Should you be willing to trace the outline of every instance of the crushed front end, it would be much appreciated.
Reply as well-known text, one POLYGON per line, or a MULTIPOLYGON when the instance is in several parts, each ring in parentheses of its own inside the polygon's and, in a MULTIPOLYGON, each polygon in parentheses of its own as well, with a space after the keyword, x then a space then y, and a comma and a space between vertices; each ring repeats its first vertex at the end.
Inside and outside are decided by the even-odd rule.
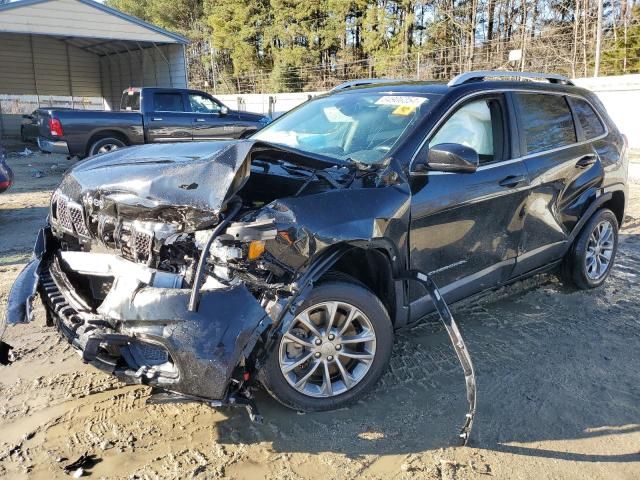
MULTIPOLYGON (((47 325, 56 327, 77 350, 84 361, 131 384, 146 384, 194 398, 223 401, 247 379, 248 359, 258 339, 273 322, 267 313, 272 304, 237 279, 233 280, 216 264, 247 254, 234 238, 226 237, 231 243, 218 240, 203 254, 203 247, 211 233, 228 215, 227 201, 246 177, 247 146, 222 143, 213 149, 210 143, 201 158, 194 158, 192 146, 188 159, 173 149, 171 162, 165 157, 162 148, 135 158, 129 154, 128 162, 122 165, 125 152, 92 166, 93 159, 82 163, 67 173, 52 197, 47 226, 40 231, 35 245, 33 258, 17 278, 12 288, 5 316, 7 324, 27 323, 32 319, 35 299, 39 298, 45 306, 47 325), (206 256, 204 281, 198 290, 197 309, 188 308, 198 261, 202 255, 206 256), (196 184, 213 177, 217 179, 217 188, 196 184)), ((257 237, 275 236, 273 228, 262 224, 257 227, 257 237)), ((241 229, 243 236, 251 235, 250 229, 241 229)))
POLYGON ((281 160, 297 155, 256 142, 220 142, 186 145, 151 145, 94 157, 69 170, 52 196, 47 226, 38 235, 33 258, 13 284, 6 316, 8 325, 31 321, 34 299, 39 296, 46 308, 48 325, 56 327, 88 363, 129 383, 146 384, 194 398, 225 401, 251 377, 259 346, 265 343, 267 332, 296 293, 295 274, 322 246, 280 197, 309 201, 302 197, 329 190, 339 191, 345 183, 353 183, 353 169, 333 167, 311 158, 298 158, 296 164, 281 160), (267 162, 256 161, 249 182, 250 166, 257 153, 267 162))

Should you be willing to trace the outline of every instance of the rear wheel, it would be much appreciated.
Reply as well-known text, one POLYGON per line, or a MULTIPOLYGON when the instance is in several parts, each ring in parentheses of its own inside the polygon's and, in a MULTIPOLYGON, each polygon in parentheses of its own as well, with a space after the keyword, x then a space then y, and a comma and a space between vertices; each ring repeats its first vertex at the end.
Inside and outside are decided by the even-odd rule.
POLYGON ((114 137, 105 137, 94 141, 89 150, 88 156, 91 156, 99 154, 106 153, 122 148, 126 147, 125 142, 118 138, 114 137))
POLYGON ((614 213, 606 208, 596 212, 588 222, 578 236, 568 256, 565 260, 565 277, 581 289, 588 289, 600 286, 606 279, 610 273, 618 247, 618 222, 614 213))
POLYGON ((386 309, 377 297, 369 290, 359 285, 340 282, 333 282, 320 285, 313 290, 300 308, 286 331, 281 335, 268 357, 262 373, 262 382, 266 388, 278 401, 291 408, 304 411, 321 411, 343 407, 360 399, 373 387, 388 365, 393 343, 393 328, 386 309))

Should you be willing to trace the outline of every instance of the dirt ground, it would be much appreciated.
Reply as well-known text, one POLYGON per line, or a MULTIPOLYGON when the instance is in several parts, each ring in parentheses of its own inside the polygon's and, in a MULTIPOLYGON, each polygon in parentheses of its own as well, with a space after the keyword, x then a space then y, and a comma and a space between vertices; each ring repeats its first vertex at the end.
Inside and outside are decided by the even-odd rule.
MULTIPOLYGON (((433 322, 399 334, 390 368, 372 394, 353 407, 334 412, 301 415, 281 407, 264 394, 257 394, 265 424, 251 424, 244 410, 214 409, 199 404, 147 405, 148 387, 126 387, 83 363, 56 332, 43 326, 43 312, 31 325, 8 328, 5 340, 15 346, 18 359, 11 367, 0 367, 0 478, 67 479, 62 467, 88 452, 98 462, 84 474, 93 478, 374 479, 559 478, 640 479, 640 273, 640 185, 631 185, 631 200, 622 232, 616 267, 604 287, 590 292, 573 291, 551 275, 541 275, 453 309, 475 363, 478 382, 478 412, 470 447, 457 447, 457 434, 466 412, 463 374, 444 330, 433 322)), ((0 307, 4 308, 12 281, 26 262, 36 232, 45 219, 50 192, 71 162, 59 156, 33 154, 24 158, 13 154, 9 160, 16 173, 15 187, 0 196, 0 307)))

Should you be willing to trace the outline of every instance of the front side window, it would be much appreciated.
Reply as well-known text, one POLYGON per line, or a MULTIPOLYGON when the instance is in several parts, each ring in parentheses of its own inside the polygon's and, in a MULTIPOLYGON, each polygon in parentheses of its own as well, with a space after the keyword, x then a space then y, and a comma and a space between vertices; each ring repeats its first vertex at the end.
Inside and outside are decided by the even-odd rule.
POLYGON ((275 143, 342 160, 350 159, 369 164, 379 163, 398 142, 403 134, 418 123, 431 109, 439 95, 427 94, 378 93, 368 92, 364 89, 342 94, 336 94, 311 100, 281 117, 252 136, 252 139, 275 143))
POLYGON ((189 94, 189 101, 192 112, 203 113, 219 113, 220 109, 220 106, 210 98, 199 94, 189 94))
POLYGON ((176 93, 154 93, 154 111, 177 112, 183 112, 185 111, 182 98, 182 94, 176 93))
POLYGON ((584 100, 578 98, 572 97, 571 101, 574 111, 583 131, 585 140, 593 139, 605 133, 605 129, 597 114, 595 112, 589 103, 584 100))
POLYGON ((515 99, 519 106, 520 122, 525 141, 527 154, 537 153, 573 144, 577 142, 576 132, 571 111, 564 95, 552 94, 524 93, 515 93, 515 99))
POLYGON ((493 161, 502 159, 502 147, 503 131, 502 110, 498 99, 489 98, 469 102, 461 107, 451 115, 430 140, 429 146, 434 146, 445 143, 452 143, 464 145, 471 148, 477 152, 481 163, 489 163, 493 161))

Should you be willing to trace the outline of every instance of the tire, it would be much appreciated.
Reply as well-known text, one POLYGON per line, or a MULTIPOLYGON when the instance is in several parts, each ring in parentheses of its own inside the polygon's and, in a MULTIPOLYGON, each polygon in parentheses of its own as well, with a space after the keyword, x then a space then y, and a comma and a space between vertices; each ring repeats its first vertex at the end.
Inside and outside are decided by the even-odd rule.
POLYGON ((591 217, 577 237, 563 265, 563 276, 580 289, 591 289, 602 285, 610 273, 616 256, 618 244, 618 221, 614 213, 608 209, 600 209, 591 217))
POLYGON ((295 319, 288 331, 280 334, 260 373, 260 380, 268 392, 283 405, 299 411, 325 411, 344 407, 357 401, 369 392, 387 368, 392 351, 394 335, 389 315, 381 301, 369 290, 360 285, 335 281, 317 285, 297 311, 295 319), (320 347, 315 342, 319 339, 297 319, 304 317, 305 312, 322 338, 320 347), (329 318, 327 314, 331 305, 336 305, 333 328, 327 331, 323 322, 317 320, 329 318), (282 371, 306 357, 310 359, 289 373, 282 371), (347 316, 350 311, 354 312, 353 319, 342 337, 339 332, 345 327, 347 316), (312 376, 298 389, 293 384, 301 380, 313 369, 312 376), (299 345, 292 337, 301 338, 312 348, 299 345), (362 356, 372 355, 372 359, 351 358, 354 354, 362 356), (329 375, 331 388, 327 388, 325 371, 329 375), (342 346, 340 339, 350 342, 342 346), (372 337, 373 332, 374 341, 364 341, 372 337), (330 331, 334 333, 335 338, 331 339, 330 331))
POLYGON ((24 132, 24 128, 22 126, 20 130, 20 135, 22 143, 28 143, 29 141, 26 137, 24 132))
POLYGON ((105 137, 95 140, 89 149, 88 156, 92 156, 101 153, 106 153, 117 149, 126 147, 126 143, 120 139, 116 137, 105 137))

